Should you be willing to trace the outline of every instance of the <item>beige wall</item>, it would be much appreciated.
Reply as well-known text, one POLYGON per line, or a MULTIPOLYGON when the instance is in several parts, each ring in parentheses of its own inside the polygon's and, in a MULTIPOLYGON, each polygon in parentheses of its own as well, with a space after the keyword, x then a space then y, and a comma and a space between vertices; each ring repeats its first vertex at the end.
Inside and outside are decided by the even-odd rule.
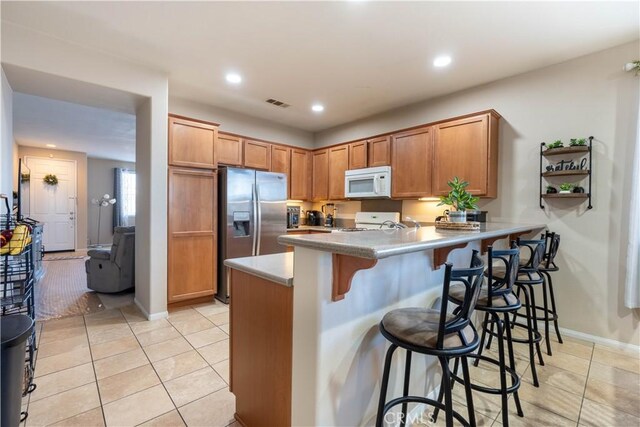
POLYGON ((314 138, 313 133, 280 124, 216 107, 173 97, 169 99, 169 112, 175 114, 197 119, 219 123, 222 131, 243 135, 274 142, 309 148, 313 148, 314 138))
MULTIPOLYGON (((635 42, 556 65, 404 108, 318 133, 315 142, 320 146, 356 139, 467 113, 493 108, 501 114, 500 139, 499 198, 481 202, 482 207, 490 212, 490 219, 526 223, 547 223, 550 229, 561 234, 562 240, 559 258, 561 271, 553 277, 559 305, 561 326, 581 332, 636 345, 640 344, 639 311, 624 308, 623 300, 628 221, 628 195, 631 181, 631 164, 638 120, 639 78, 622 70, 622 65, 637 58, 640 45, 635 42), (558 200, 543 211, 538 206, 539 142, 594 135, 593 210, 585 210, 586 204, 558 200)), ((442 208, 435 208, 435 202, 404 202, 403 214, 422 215, 425 220, 434 216, 442 208)))
MULTIPOLYGON (((0 127, 0 193, 5 194, 9 197, 9 203, 12 204, 13 176, 13 159, 14 155, 13 150, 14 145, 13 132, 13 101, 12 99, 13 91, 5 75, 4 70, 1 70, 1 91, 0 96, 1 98, 0 111, 1 120, 0 127)), ((5 213, 4 203, 0 208, 0 212, 5 213)))
POLYGON ((19 145, 18 150, 19 158, 23 159, 28 156, 46 158, 51 158, 65 160, 75 160, 77 163, 77 215, 76 230, 77 236, 76 249, 86 249, 88 244, 87 235, 88 214, 87 203, 87 158, 86 153, 42 148, 30 147, 19 145))
POLYGON ((88 238, 91 244, 100 243, 108 243, 112 242, 113 230, 113 220, 114 206, 103 207, 101 213, 100 236, 100 242, 97 241, 98 233, 98 211, 99 207, 91 203, 92 198, 100 199, 104 194, 108 194, 113 197, 115 193, 114 182, 114 168, 123 168, 135 170, 135 163, 106 159, 88 158, 88 177, 87 181, 88 201, 88 238))

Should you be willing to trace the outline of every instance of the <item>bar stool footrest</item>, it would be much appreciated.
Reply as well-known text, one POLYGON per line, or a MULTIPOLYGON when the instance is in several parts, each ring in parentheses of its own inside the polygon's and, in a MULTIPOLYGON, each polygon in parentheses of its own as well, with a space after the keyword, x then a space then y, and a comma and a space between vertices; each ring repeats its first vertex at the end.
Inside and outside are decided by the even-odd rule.
MULTIPOLYGON (((383 411, 383 418, 386 413, 393 407, 399 404, 404 403, 421 403, 433 406, 443 411, 447 410, 445 404, 432 399, 427 398, 418 396, 403 396, 391 400, 385 404, 383 411)), ((452 412, 453 417, 458 421, 465 427, 470 427, 470 423, 456 411, 454 409, 452 412)))
MULTIPOLYGON (((512 393, 518 390, 521 383, 518 375, 512 368, 504 366, 506 373, 511 376, 512 381, 512 385, 506 388, 506 393, 512 393)), ((497 388, 487 387, 472 383, 468 385, 474 390, 489 394, 502 395, 502 390, 497 388)), ((500 365, 499 361, 487 356, 471 354, 466 356, 467 358, 474 359, 478 359, 492 364, 499 367, 500 365)), ((452 372, 451 375, 453 379, 461 384, 464 384, 464 380, 452 372)))
MULTIPOLYGON (((546 311, 548 315, 543 317, 540 316, 536 316, 535 319, 537 321, 553 321, 558 320, 558 314, 551 310, 552 309, 547 309, 546 311)), ((516 317, 527 317, 525 313, 516 312, 514 313, 516 317)), ((536 305, 536 309, 541 311, 544 313, 545 311, 544 307, 536 305)), ((523 308, 529 307, 525 304, 521 304, 523 308)))

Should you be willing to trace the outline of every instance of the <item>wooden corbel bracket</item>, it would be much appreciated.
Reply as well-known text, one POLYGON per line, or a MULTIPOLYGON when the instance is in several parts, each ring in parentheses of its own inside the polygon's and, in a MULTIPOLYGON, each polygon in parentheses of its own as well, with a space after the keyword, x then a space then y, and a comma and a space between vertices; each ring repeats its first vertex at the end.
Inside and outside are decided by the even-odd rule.
POLYGON ((348 293, 351 287, 351 282, 354 276, 357 271, 374 267, 377 263, 377 259, 370 259, 338 254, 333 254, 332 258, 333 262, 332 293, 332 301, 338 301, 344 299, 346 293, 348 293))
POLYGON ((440 268, 447 260, 448 255, 452 250, 466 247, 469 243, 463 243, 455 245, 440 248, 434 249, 433 266, 434 270, 440 268))
POLYGON ((509 235, 509 245, 511 241, 517 240, 517 238, 523 235, 531 233, 534 230, 529 230, 525 231, 512 233, 509 235))
POLYGON ((487 252, 489 246, 492 246, 496 241, 502 239, 510 237, 507 235, 501 235, 503 236, 498 236, 490 238, 483 239, 481 242, 481 254, 483 254, 487 252))

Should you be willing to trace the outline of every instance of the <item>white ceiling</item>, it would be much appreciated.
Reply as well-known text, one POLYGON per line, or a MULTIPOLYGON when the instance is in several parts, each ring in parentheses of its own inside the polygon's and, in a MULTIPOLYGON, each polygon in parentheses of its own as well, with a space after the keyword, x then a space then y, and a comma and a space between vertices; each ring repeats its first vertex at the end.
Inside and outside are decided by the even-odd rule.
POLYGON ((637 39, 639 28, 639 2, 371 2, 361 1, 339 2, 11 2, 2 1, 2 19, 49 35, 135 61, 169 74, 171 96, 187 98, 311 131, 318 131, 401 106, 546 66, 637 39), (434 56, 450 53, 454 61, 447 69, 433 69, 434 56), (230 87, 223 78, 228 71, 238 71, 245 79, 238 87, 230 87), (280 109, 264 102, 269 97, 291 104, 289 109, 280 109), (322 114, 311 113, 310 106, 313 102, 321 102, 327 107, 322 114))
POLYGON ((14 92, 13 98, 14 138, 21 145, 45 148, 45 144, 55 144, 57 149, 84 152, 90 157, 104 158, 135 162, 135 141, 136 115, 62 101, 14 92))

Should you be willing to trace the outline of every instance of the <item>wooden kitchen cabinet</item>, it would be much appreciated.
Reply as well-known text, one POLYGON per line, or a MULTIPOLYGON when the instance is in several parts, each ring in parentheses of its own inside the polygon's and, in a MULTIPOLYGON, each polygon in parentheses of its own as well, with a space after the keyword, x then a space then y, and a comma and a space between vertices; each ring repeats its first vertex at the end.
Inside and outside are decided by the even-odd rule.
POLYGON ((270 170, 271 166, 271 144, 247 139, 244 139, 244 166, 248 168, 266 170, 270 170))
POLYGON ((217 241, 216 218, 216 172, 210 171, 169 167, 168 202, 168 304, 214 295, 216 291, 216 271, 217 267, 216 250, 217 241))
POLYGON ((360 141, 349 144, 349 170, 365 168, 367 167, 367 141, 360 141))
POLYGON ((243 143, 241 138, 237 136, 223 133, 221 132, 218 136, 216 147, 217 159, 217 163, 232 166, 243 166, 243 143))
POLYGON ((308 150, 292 148, 290 152, 291 159, 290 164, 290 174, 289 197, 290 199, 307 201, 312 198, 312 181, 313 177, 312 170, 312 155, 308 150))
POLYGON ((312 174, 313 178, 312 189, 312 200, 316 201, 323 200, 327 200, 329 195, 329 150, 326 149, 314 151, 312 154, 312 174))
POLYGON ((345 189, 345 173, 349 168, 349 157, 350 145, 346 144, 334 147, 329 149, 328 159, 329 167, 329 191, 328 198, 331 200, 339 200, 345 198, 344 187, 345 189))
POLYGON ((173 166, 193 167, 207 169, 216 169, 216 157, 215 148, 217 141, 217 126, 200 122, 172 116, 169 116, 168 122, 169 122, 168 136, 169 142, 169 164, 173 166))
POLYGON ((390 141, 388 136, 386 136, 367 140, 368 146, 368 167, 386 166, 391 165, 391 150, 390 141))
POLYGON ((287 178, 287 193, 289 199, 289 197, 291 186, 291 177, 290 173, 291 163, 291 150, 289 147, 281 146, 273 144, 271 147, 271 166, 270 171, 285 174, 287 178))
POLYGON ((391 139, 392 189, 392 198, 409 198, 432 196, 432 170, 433 150, 432 127, 422 127, 416 129, 392 135, 391 139))
POLYGON ((497 197, 498 126, 499 116, 495 111, 441 123, 434 125, 433 190, 435 196, 447 194, 450 190, 447 182, 455 176, 470 183, 466 190, 477 196, 497 197))

